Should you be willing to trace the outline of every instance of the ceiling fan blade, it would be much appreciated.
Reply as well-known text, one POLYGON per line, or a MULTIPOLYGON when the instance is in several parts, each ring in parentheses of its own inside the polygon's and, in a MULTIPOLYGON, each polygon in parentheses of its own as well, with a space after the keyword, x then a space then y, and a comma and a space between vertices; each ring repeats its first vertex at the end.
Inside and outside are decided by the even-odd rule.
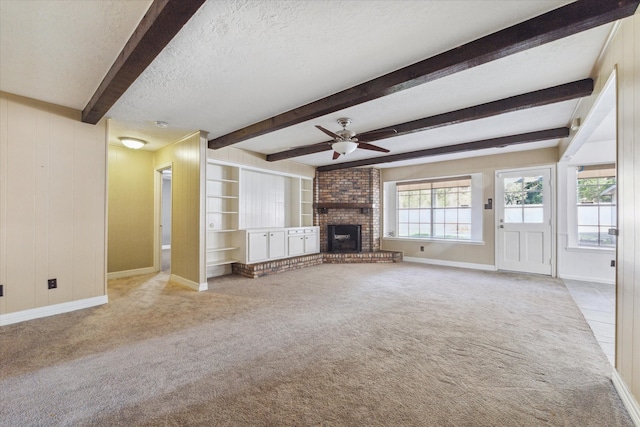
POLYGON ((381 129, 375 130, 369 132, 365 132, 357 135, 359 141, 377 140, 387 138, 397 134, 397 131, 394 129, 381 129))
POLYGON ((358 148, 365 149, 382 152, 386 153, 390 152, 390 150, 371 144, 363 142, 359 142, 358 144, 358 148))
POLYGON ((332 159, 335 160, 339 158, 340 154, 341 153, 339 153, 335 151, 334 150, 332 159))
POLYGON ((333 132, 318 125, 314 126, 319 129, 321 131, 335 139, 339 140, 343 139, 340 136, 333 132))

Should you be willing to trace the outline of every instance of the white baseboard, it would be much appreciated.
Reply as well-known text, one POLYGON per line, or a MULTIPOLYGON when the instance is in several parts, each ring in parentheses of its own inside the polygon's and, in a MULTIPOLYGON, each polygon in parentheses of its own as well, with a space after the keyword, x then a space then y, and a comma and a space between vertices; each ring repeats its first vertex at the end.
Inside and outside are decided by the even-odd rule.
POLYGON ((636 427, 640 427, 640 406, 638 402, 631 393, 616 369, 612 369, 612 380, 613 384, 630 416, 633 422, 636 427))
POLYGON ((148 274, 156 272, 156 270, 152 267, 143 268, 115 272, 107 273, 107 279, 116 279, 120 278, 133 276, 137 275, 148 274))
POLYGON ((26 310, 0 315, 0 326, 2 326, 54 315, 91 307, 108 303, 108 298, 106 294, 102 296, 94 297, 80 300, 63 303, 26 310))
POLYGON ((606 279, 602 278, 598 278, 583 276, 560 274, 557 276, 562 279, 581 281, 595 283, 601 283, 614 285, 615 284, 615 280, 606 279))
POLYGON ((170 280, 182 285, 186 286, 194 290, 199 291, 204 291, 208 290, 208 283, 206 282, 200 284, 176 275, 172 274, 171 273, 170 280))
POLYGON ((412 257, 408 257, 404 256, 402 261, 408 262, 412 262, 428 264, 463 268, 480 270, 489 271, 497 271, 496 267, 492 265, 481 264, 450 261, 422 258, 412 257))

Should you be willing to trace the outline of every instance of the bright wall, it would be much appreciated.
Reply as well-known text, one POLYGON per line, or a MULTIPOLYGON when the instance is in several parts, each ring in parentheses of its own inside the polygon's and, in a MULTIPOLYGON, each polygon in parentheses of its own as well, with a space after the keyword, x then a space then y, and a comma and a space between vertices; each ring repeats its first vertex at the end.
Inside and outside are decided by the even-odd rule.
MULTIPOLYGON (((528 151, 524 154, 520 152, 489 156, 480 156, 471 158, 418 165, 382 169, 382 178, 383 188, 385 182, 463 175, 478 173, 482 174, 482 197, 483 205, 490 198, 495 199, 495 175, 496 170, 524 167, 552 165, 558 161, 557 147, 538 150, 528 151)), ((411 241, 407 240, 382 238, 382 250, 403 251, 405 257, 416 258, 444 263, 451 263, 456 265, 471 264, 481 268, 493 269, 495 265, 495 201, 493 210, 483 210, 483 240, 483 244, 436 241, 411 241), (420 251, 420 246, 424 246, 424 251, 420 251)))
POLYGON ((106 303, 105 233, 106 221, 106 128, 104 121, 95 126, 80 122, 81 112, 5 93, 0 93, 0 281, 4 286, 4 297, 0 298, 0 316, 55 305, 80 301, 103 296, 106 303), (57 278, 57 289, 48 289, 46 281, 51 278, 57 278))
MULTIPOLYGON (((635 399, 635 405, 640 401, 640 11, 633 16, 622 20, 620 26, 607 50, 601 63, 597 65, 595 72, 595 92, 587 101, 581 103, 577 112, 577 117, 585 117, 613 70, 617 69, 617 112, 618 226, 619 232, 617 250, 617 319, 616 342, 616 370, 635 399)), ((640 422, 640 409, 636 416, 640 422)))
POLYGON ((108 149, 108 255, 107 272, 111 273, 153 268, 154 259, 154 241, 153 237, 154 211, 154 172, 153 165, 154 153, 142 150, 134 150, 124 147, 110 145, 108 149))

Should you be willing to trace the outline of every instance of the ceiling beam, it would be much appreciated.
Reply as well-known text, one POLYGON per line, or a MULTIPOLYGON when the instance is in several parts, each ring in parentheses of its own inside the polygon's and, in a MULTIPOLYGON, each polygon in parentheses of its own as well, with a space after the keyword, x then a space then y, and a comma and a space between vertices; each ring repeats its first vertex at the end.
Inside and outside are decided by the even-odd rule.
POLYGON ((366 159, 322 166, 316 168, 317 171, 327 171, 385 163, 407 160, 432 156, 501 147, 500 148, 513 145, 547 140, 568 137, 570 129, 566 127, 550 129, 514 135, 452 145, 433 148, 366 159))
MULTIPOLYGON (((549 88, 535 91, 454 111, 440 114, 375 130, 392 128, 396 130, 396 134, 382 134, 377 138, 373 135, 366 140, 373 141, 400 136, 444 126, 454 125, 465 122, 517 111, 575 99, 591 95, 595 84, 591 78, 581 80, 549 88)), ((276 161, 316 153, 331 150, 330 140, 326 142, 292 149, 265 156, 267 161, 276 161)))
POLYGON ((82 112, 82 122, 96 124, 109 110, 155 58, 160 53, 206 0, 154 0, 144 16, 100 84, 98 88, 82 112))
POLYGON ((209 140, 208 148, 219 149, 255 137, 382 97, 486 63, 554 41, 634 14, 640 0, 579 0, 572 3, 473 41, 432 57, 361 84, 216 138, 209 140))

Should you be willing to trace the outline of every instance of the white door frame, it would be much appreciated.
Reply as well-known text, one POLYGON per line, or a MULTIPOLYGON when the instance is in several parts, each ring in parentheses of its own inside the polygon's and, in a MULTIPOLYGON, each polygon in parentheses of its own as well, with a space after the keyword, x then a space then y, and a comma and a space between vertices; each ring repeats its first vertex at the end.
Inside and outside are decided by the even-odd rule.
POLYGON ((550 169, 550 188, 551 196, 549 202, 550 202, 551 236, 551 277, 557 277, 557 252, 556 225, 557 209, 556 196, 557 192, 556 185, 556 164, 543 165, 526 167, 496 170, 494 177, 494 198, 495 202, 494 219, 494 233, 495 267, 498 271, 499 247, 499 222, 498 207, 501 202, 498 198, 499 189, 498 188, 498 179, 500 173, 505 173, 543 169, 550 169))
MULTIPOLYGON (((157 272, 161 271, 162 237, 162 222, 161 218, 162 212, 162 171, 174 168, 172 162, 157 165, 154 169, 154 239, 153 243, 154 247, 153 265, 153 270, 157 272)), ((172 199, 173 197, 173 184, 172 186, 172 199)))

